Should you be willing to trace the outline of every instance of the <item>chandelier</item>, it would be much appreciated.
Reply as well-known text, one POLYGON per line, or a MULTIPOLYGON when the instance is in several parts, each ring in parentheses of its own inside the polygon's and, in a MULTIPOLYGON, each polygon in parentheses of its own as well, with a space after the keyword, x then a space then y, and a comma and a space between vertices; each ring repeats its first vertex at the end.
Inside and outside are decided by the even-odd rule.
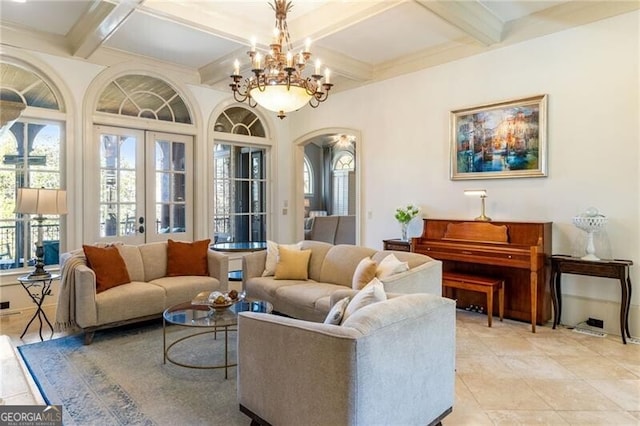
POLYGON ((287 13, 292 9, 292 2, 284 0, 276 0, 270 5, 275 12, 276 20, 270 51, 263 55, 256 51, 255 38, 251 44, 251 48, 248 53, 251 63, 251 71, 253 75, 243 81, 238 60, 234 61, 234 73, 229 77, 233 80, 230 85, 235 100, 239 102, 246 102, 252 107, 259 105, 271 111, 277 112, 280 119, 285 117, 286 113, 300 109, 307 103, 314 108, 326 100, 333 85, 330 81, 330 70, 325 68, 325 76, 320 73, 321 61, 316 60, 314 73, 307 77, 303 76, 303 72, 311 57, 310 46, 310 39, 306 40, 304 49, 296 54, 292 48, 286 19, 287 13))

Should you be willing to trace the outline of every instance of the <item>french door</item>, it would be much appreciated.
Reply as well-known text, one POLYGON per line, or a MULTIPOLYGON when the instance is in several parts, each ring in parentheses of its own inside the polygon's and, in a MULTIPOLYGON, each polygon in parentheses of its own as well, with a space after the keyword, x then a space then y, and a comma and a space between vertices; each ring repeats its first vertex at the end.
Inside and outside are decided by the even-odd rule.
POLYGON ((166 240, 170 238, 178 240, 193 240, 193 197, 192 152, 193 138, 189 136, 104 126, 94 126, 94 155, 98 158, 96 171, 89 170, 90 190, 86 193, 89 206, 86 219, 92 230, 86 235, 94 235, 92 240, 98 242, 121 241, 127 244, 141 244, 147 242, 166 240))

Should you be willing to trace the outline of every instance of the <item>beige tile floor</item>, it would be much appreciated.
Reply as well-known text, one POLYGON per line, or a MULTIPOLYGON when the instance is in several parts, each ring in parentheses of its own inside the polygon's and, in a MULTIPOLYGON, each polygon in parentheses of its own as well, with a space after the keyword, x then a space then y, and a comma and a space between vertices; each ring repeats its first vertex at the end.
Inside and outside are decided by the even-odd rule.
MULTIPOLYGON (((537 327, 537 333, 531 334, 529 324, 506 320, 502 323, 495 321, 492 328, 486 327, 486 316, 460 310, 457 314, 457 355, 456 400, 453 412, 443 421, 443 425, 521 425, 528 424, 569 425, 640 425, 640 345, 634 344, 623 345, 619 336, 595 337, 577 333, 565 328, 554 330, 549 326, 537 327)), ((24 374, 14 350, 17 345, 39 341, 37 326, 32 325, 23 341, 19 337, 30 315, 0 317, 0 335, 8 335, 0 340, 0 358, 1 366, 0 397, 3 404, 25 404, 42 403, 41 397, 34 393, 31 378, 24 374)), ((49 318, 53 318, 53 312, 48 311, 49 318)), ((56 332, 54 338, 62 335, 56 332)))

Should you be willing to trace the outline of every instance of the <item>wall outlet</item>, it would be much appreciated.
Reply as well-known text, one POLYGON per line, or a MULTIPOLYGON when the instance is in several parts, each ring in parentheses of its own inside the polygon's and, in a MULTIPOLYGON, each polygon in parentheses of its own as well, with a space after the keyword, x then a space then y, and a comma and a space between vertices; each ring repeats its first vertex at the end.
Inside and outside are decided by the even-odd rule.
POLYGON ((4 302, 0 302, 0 309, 9 309, 10 307, 10 302, 8 301, 4 302))
POLYGON ((603 320, 592 318, 588 318, 587 323, 587 325, 598 328, 604 328, 604 324, 603 320))

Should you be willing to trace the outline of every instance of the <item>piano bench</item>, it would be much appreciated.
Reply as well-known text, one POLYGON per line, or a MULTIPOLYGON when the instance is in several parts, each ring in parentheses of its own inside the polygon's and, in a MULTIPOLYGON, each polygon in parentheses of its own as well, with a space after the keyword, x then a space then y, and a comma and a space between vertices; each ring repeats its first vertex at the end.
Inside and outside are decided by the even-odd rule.
POLYGON ((447 288, 452 288, 486 293, 487 303, 488 328, 492 326, 493 305, 493 298, 494 292, 498 291, 498 296, 499 319, 503 322, 504 306, 504 282, 502 279, 450 272, 443 272, 442 278, 443 294, 447 288))

